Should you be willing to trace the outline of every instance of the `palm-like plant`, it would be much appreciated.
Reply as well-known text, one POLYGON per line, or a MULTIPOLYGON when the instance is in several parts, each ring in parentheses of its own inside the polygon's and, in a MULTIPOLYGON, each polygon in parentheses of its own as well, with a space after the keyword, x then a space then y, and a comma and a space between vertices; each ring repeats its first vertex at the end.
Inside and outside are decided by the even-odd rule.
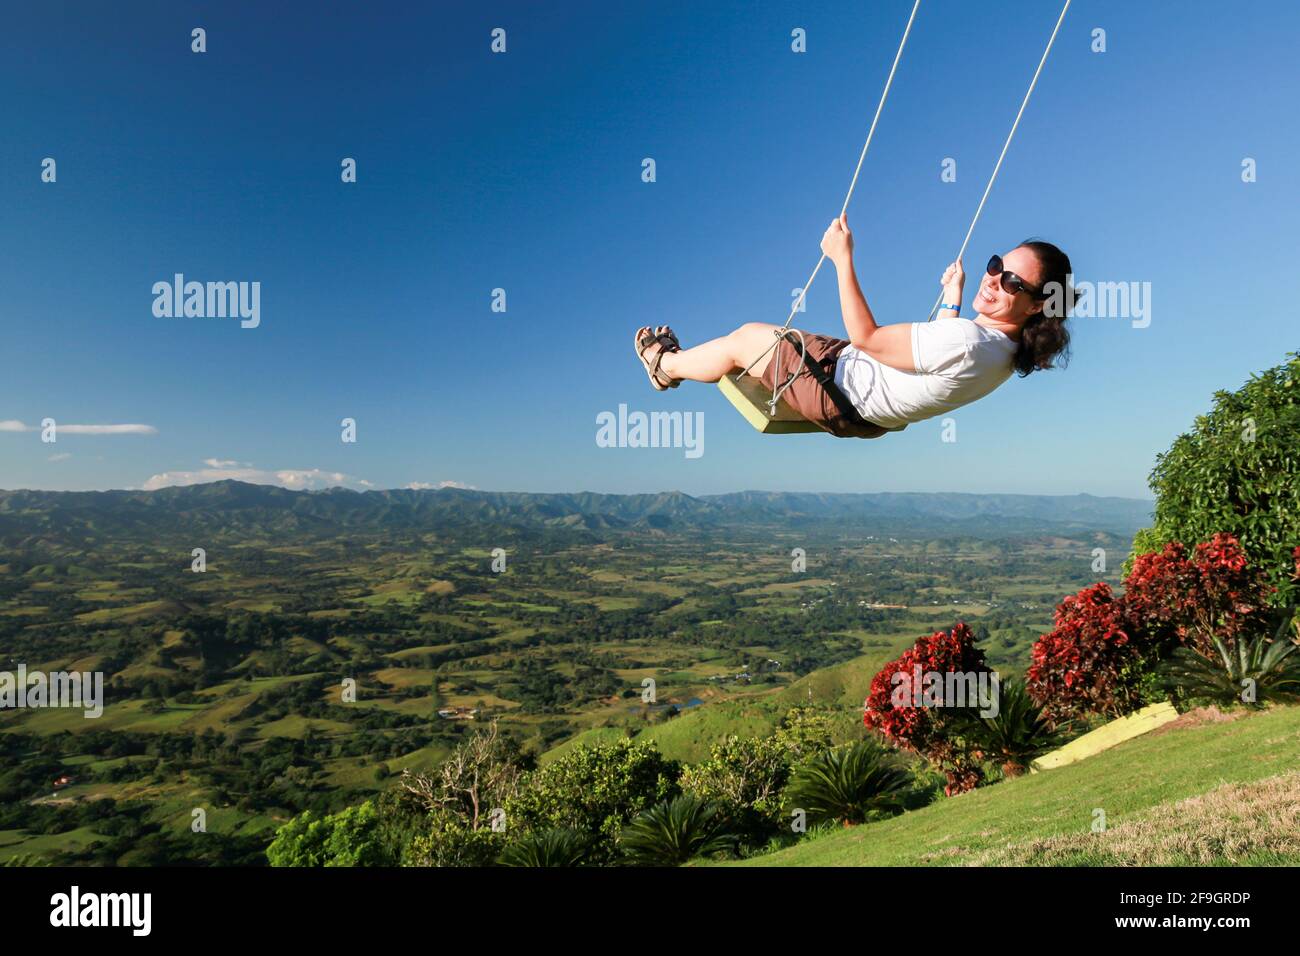
POLYGON ((565 828, 553 828, 545 830, 528 832, 505 848, 498 859, 502 866, 526 867, 577 867, 587 862, 593 841, 589 836, 576 830, 565 828))
POLYGON ((683 794, 671 800, 661 802, 642 812, 622 829, 620 839, 623 850, 630 861, 638 865, 677 866, 699 856, 725 851, 734 847, 736 840, 716 806, 692 794, 683 794))
POLYGON ((1063 744, 1071 731, 1068 724, 1052 724, 1029 694, 1022 680, 1010 680, 999 685, 998 712, 986 718, 975 711, 966 711, 958 723, 959 731, 973 748, 1001 765, 1005 777, 1021 775, 1031 761, 1063 744))
POLYGON ((1226 705, 1241 703, 1258 706, 1270 701, 1300 701, 1300 642, 1290 634, 1298 627, 1294 619, 1295 608, 1283 611, 1272 638, 1261 634, 1228 642, 1215 633, 1209 635, 1216 657, 1208 657, 1188 647, 1180 647, 1172 653, 1162 669, 1162 685, 1188 699, 1226 705))
POLYGON ((872 813, 897 811, 911 788, 911 777, 884 748, 872 741, 864 740, 851 745, 822 751, 814 756, 798 770, 787 792, 787 802, 806 811, 811 822, 834 820, 846 826, 865 822, 872 813))

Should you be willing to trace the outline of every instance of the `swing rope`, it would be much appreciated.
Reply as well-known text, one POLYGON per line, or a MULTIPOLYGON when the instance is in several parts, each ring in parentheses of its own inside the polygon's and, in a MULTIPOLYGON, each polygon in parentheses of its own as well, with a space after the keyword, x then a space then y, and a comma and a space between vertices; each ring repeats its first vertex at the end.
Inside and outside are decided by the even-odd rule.
MULTIPOLYGON (((894 59, 854 173, 840 215, 846 212, 890 90, 921 0, 915 0, 911 13, 894 59)), ((795 315, 799 310, 826 257, 823 253, 800 292, 783 327, 774 333, 774 342, 736 377, 741 378, 766 355, 778 346, 788 329, 795 315)), ((801 334, 797 333, 800 340, 800 361, 787 381, 774 388, 772 399, 769 403, 769 416, 774 415, 777 402, 781 394, 792 384, 801 368, 806 348, 801 334)), ((772 381, 778 380, 775 373, 772 381)))
MULTIPOLYGON (((1066 0, 1050 36, 965 236, 956 258, 960 260, 964 254, 1037 83, 1072 1, 1066 0)), ((921 0, 915 0, 850 184, 841 212, 841 217, 846 212, 890 90, 921 0)), ((776 348, 789 331, 790 324, 800 309, 826 257, 823 253, 800 292, 783 326, 774 332, 774 342, 749 364, 735 379, 740 380, 760 361, 776 348)), ((768 408, 769 417, 775 416, 777 403, 781 395, 796 379, 802 367, 806 349, 802 334, 795 330, 800 342, 800 361, 787 379, 775 387, 768 408)), ((926 321, 932 321, 942 303, 943 293, 942 289, 926 321)), ((779 365, 773 376, 774 384, 779 378, 779 365)), ((779 351, 773 360, 779 361, 779 351)))
MULTIPOLYGON (((960 260, 963 256, 1001 167, 1010 145, 1046 62, 1059 30, 1069 8, 1071 0, 1066 0, 1063 7, 1005 142, 954 262, 960 260)), ((942 289, 926 321, 933 321, 943 299, 942 289)))

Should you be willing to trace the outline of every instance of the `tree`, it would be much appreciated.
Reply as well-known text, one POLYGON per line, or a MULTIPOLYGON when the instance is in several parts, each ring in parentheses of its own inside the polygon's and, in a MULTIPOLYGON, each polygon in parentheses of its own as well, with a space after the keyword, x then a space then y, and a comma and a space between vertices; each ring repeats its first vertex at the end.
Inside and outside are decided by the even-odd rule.
POLYGON ((507 825, 532 829, 573 828, 598 838, 592 856, 598 860, 613 859, 619 829, 641 811, 678 793, 679 764, 662 756, 652 743, 635 743, 624 739, 613 744, 577 747, 527 776, 515 796, 505 803, 507 825))
POLYGON ((373 801, 367 801, 334 814, 320 817, 309 810, 280 827, 266 852, 269 865, 280 867, 327 866, 383 866, 397 863, 380 838, 380 819, 373 801))
POLYGON ((1134 542, 1133 556, 1160 551, 1168 541, 1204 541, 1221 532, 1236 536, 1250 560, 1261 567, 1276 591, 1271 599, 1278 608, 1295 603, 1299 585, 1291 577, 1291 551, 1300 540, 1300 353, 1289 353, 1287 362, 1252 376, 1245 386, 1234 392, 1217 391, 1211 412, 1196 418, 1193 428, 1176 439, 1167 452, 1159 455, 1148 482, 1157 498, 1153 526, 1138 533, 1134 542))
POLYGON ((713 745, 708 760, 685 769, 680 780, 682 790, 715 804, 731 828, 752 844, 760 844, 782 824, 782 792, 791 775, 792 753, 786 742, 777 735, 760 738, 743 738, 733 735, 713 745))
POLYGON ((403 857, 404 861, 418 866, 441 867, 484 867, 494 865, 506 846, 506 833, 485 826, 472 830, 465 825, 464 818, 445 809, 437 809, 430 814, 426 822, 426 828, 415 836, 403 857))
POLYGON ((834 746, 833 722, 831 715, 827 710, 810 706, 803 706, 789 709, 775 735, 776 739, 786 748, 794 762, 803 761, 834 746))
POLYGON ((464 817, 468 829, 475 831, 488 824, 487 816, 493 809, 501 807, 516 793, 523 767, 518 747, 514 740, 500 733, 497 720, 484 727, 475 728, 467 739, 461 742, 433 776, 422 773, 403 772, 402 783, 405 790, 413 795, 431 812, 440 810, 464 817))

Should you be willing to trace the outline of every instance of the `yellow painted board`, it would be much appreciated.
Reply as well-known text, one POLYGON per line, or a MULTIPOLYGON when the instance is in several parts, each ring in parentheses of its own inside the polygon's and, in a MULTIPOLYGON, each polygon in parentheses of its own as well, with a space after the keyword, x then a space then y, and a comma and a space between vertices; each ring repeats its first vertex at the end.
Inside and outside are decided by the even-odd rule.
POLYGON ((1126 716, 1112 721, 1035 760, 1031 765, 1031 772, 1057 768, 1097 754, 1118 744, 1146 733, 1177 718, 1178 714, 1172 704, 1166 702, 1148 706, 1126 716))
POLYGON ((747 375, 726 375, 719 381, 718 386, 721 392, 755 429, 766 434, 782 434, 819 432, 824 430, 801 417, 783 402, 778 402, 775 416, 769 417, 768 406, 771 396, 770 392, 759 380, 747 375))

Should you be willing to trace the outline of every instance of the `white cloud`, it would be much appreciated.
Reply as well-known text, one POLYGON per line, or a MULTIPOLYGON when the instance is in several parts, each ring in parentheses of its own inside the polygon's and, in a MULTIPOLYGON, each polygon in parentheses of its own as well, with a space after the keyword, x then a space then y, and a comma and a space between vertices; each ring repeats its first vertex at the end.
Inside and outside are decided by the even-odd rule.
MULTIPOLYGON (((293 490, 317 490, 333 487, 357 488, 371 486, 370 482, 339 472, 329 472, 318 469, 285 469, 272 471, 250 467, 210 467, 193 471, 172 471, 154 475, 142 485, 143 490, 155 490, 166 487, 191 485, 226 480, 235 480, 255 484, 274 485, 293 490)), ((212 458, 204 463, 211 464, 212 458)))
POLYGON ((243 463, 233 460, 228 460, 213 458, 203 459, 203 463, 209 467, 214 469, 241 467, 248 468, 252 467, 251 463, 243 463))
MULTIPOLYGON (((114 435, 123 434, 157 434, 157 429, 153 426, 141 424, 60 424, 56 423, 57 434, 114 435)), ((18 420, 0 420, 0 432, 31 432, 40 430, 39 426, 27 425, 18 420)))
POLYGON ((58 433, 65 434, 112 435, 123 434, 141 434, 148 435, 157 434, 158 430, 152 426, 141 424, 91 425, 70 424, 57 426, 58 433))
POLYGON ((453 480, 447 480, 436 483, 412 481, 404 487, 411 490, 429 490, 447 488, 455 488, 467 490, 476 490, 474 486, 461 482, 453 480))

